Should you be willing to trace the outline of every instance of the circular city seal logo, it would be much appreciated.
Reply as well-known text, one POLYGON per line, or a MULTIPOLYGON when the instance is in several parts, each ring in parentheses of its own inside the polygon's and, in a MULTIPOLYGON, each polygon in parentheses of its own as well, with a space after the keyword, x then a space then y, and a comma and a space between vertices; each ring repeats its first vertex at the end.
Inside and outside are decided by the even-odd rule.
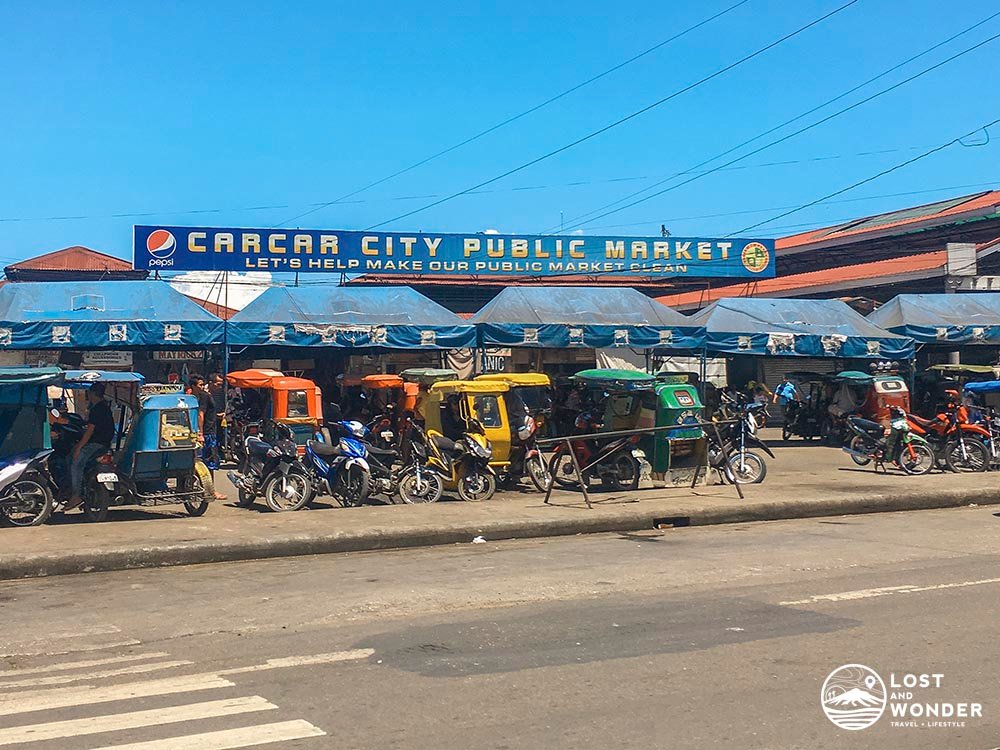
POLYGON ((848 664, 835 669, 824 681, 821 694, 821 704, 824 712, 829 720, 842 729, 854 731, 869 728, 884 714, 887 701, 886 687, 881 677, 872 669, 864 665, 856 664, 848 664))
POLYGON ((170 257, 174 252, 176 248, 176 241, 171 232, 163 229, 156 229, 146 239, 147 250, 152 257, 158 259, 165 259, 170 257))
POLYGON ((770 258, 770 254, 767 248, 761 242, 751 242, 744 246, 741 255, 741 259, 743 264, 746 269, 753 273, 759 273, 765 270, 768 266, 770 258))

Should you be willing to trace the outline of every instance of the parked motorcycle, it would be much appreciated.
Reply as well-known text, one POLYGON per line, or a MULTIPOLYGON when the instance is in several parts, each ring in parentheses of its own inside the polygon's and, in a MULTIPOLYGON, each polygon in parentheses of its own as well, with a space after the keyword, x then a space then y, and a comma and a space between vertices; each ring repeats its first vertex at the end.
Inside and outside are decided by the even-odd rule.
POLYGON ((331 440, 308 440, 303 461, 314 496, 331 496, 344 506, 361 506, 370 494, 372 487, 368 450, 365 444, 366 430, 365 425, 355 421, 342 421, 326 425, 331 440))
MULTIPOLYGON (((609 440, 593 438, 571 440, 570 444, 584 479, 589 486, 592 481, 599 480, 603 488, 610 491, 632 491, 638 488, 641 472, 641 462, 646 454, 637 446, 641 436, 637 435, 609 440)), ((574 489, 578 487, 577 475, 572 456, 567 450, 565 442, 559 442, 549 463, 549 472, 556 484, 567 489, 574 489)), ((575 418, 574 427, 578 434, 593 434, 600 430, 603 423, 590 412, 583 412, 575 418)))
POLYGON ((722 421, 735 420, 731 423, 719 426, 717 435, 714 429, 708 430, 709 446, 709 465, 715 469, 725 482, 746 484, 763 482, 767 472, 767 465, 764 458, 751 449, 760 449, 773 459, 774 453, 758 436, 761 415, 766 414, 766 404, 736 399, 726 396, 719 412, 722 421))
POLYGON ((948 404, 946 411, 938 414, 932 419, 925 419, 913 414, 906 415, 911 430, 925 438, 933 451, 938 462, 942 462, 953 472, 976 472, 988 470, 990 462, 989 450, 986 444, 991 438, 990 430, 982 425, 969 422, 964 409, 953 402, 948 404))
POLYGON ((422 443, 413 443, 407 453, 407 461, 400 463, 400 454, 394 450, 380 449, 370 446, 368 458, 372 474, 372 495, 383 495, 393 502, 400 501, 407 504, 421 504, 439 501, 443 493, 444 485, 441 475, 427 466, 427 455, 422 443))
POLYGON ((472 419, 468 430, 456 442, 433 430, 426 431, 414 424, 411 432, 413 443, 412 449, 416 451, 418 456, 426 455, 426 468, 437 473, 446 486, 454 487, 462 500, 469 502, 487 501, 493 497, 497 488, 497 478, 494 470, 489 464, 492 454, 492 449, 481 427, 472 419))
POLYGON ((935 455, 931 447, 923 437, 912 430, 906 415, 899 407, 891 407, 889 434, 880 423, 858 417, 849 417, 846 422, 853 435, 848 445, 843 448, 857 465, 864 466, 875 461, 875 468, 883 467, 886 460, 893 462, 909 475, 921 475, 933 470, 935 463, 935 455), (891 447, 886 437, 894 437, 891 447))
POLYGON ((53 509, 54 486, 48 474, 46 466, 52 448, 20 453, 0 460, 0 522, 6 525, 24 527, 41 525, 47 520, 53 509))
POLYGON ((297 448, 290 430, 285 424, 271 423, 267 432, 274 435, 273 445, 254 434, 248 434, 244 440, 244 446, 239 452, 242 457, 238 470, 226 474, 240 494, 237 503, 240 507, 251 507, 257 497, 262 497, 268 508, 275 512, 299 510, 312 500, 312 488, 308 476, 298 461, 297 448))
POLYGON ((521 478, 526 475, 537 490, 541 492, 547 491, 553 480, 548 466, 537 445, 537 424, 535 418, 526 412, 523 416, 519 416, 519 423, 515 423, 513 416, 511 426, 512 438, 516 437, 516 441, 512 439, 509 465, 502 475, 501 484, 508 486, 515 486, 521 478))

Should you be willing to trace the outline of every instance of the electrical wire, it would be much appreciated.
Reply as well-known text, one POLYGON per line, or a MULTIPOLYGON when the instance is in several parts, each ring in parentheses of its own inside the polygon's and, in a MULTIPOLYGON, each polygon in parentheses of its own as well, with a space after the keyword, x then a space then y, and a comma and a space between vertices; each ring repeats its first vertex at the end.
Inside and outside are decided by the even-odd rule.
POLYGON ((948 142, 926 151, 921 154, 846 187, 760 222, 755 223, 735 232, 725 235, 731 237, 752 230, 810 207, 865 184, 910 165, 958 143, 982 130, 986 130, 1000 122, 1000 117, 963 135, 955 138, 948 142))
POLYGON ((786 141, 884 95, 997 39, 1000 35, 995 35, 923 70, 895 84, 806 126, 757 148, 743 155, 665 189, 623 205, 617 205, 671 180, 700 168, 843 98, 875 81, 999 16, 998 12, 951 37, 917 54, 858 85, 774 127, 666 179, 570 220, 570 227, 560 227, 560 231, 570 230, 632 207, 729 167, 747 158, 786 141))
POLYGON ((545 107, 625 67, 746 4, 749 0, 741 0, 734 4, 612 67, 530 108, 508 118, 474 135, 405 167, 331 201, 326 202, 279 223, 284 224, 290 223, 327 207, 337 204, 404 174, 476 141, 545 107))
POLYGON ((646 106, 571 142, 489 179, 413 210, 366 227, 371 230, 422 212, 479 189, 557 155, 588 141, 664 104, 669 101, 710 81, 774 48, 856 4, 860 0, 849 0, 848 2, 800 27, 794 31, 779 38, 726 66, 646 106))

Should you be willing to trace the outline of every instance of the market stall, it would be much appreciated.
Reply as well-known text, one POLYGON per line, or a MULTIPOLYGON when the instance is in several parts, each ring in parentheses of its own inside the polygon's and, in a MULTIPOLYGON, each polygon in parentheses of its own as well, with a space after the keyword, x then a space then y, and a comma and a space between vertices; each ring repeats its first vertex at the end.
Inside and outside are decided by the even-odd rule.
POLYGON ((282 362, 282 371, 311 374, 317 381, 340 372, 363 374, 397 371, 416 366, 440 366, 446 352, 475 346, 475 328, 451 312, 408 287, 350 287, 327 285, 313 285, 300 287, 271 287, 229 321, 228 345, 243 350, 237 355, 243 358, 273 358, 282 362))
POLYGON ((9 283, 0 288, 0 352, 5 364, 61 364, 76 367, 104 369, 155 369, 159 366, 155 354, 161 351, 198 352, 199 370, 203 368, 211 354, 223 341, 224 322, 164 282, 145 280, 139 281, 9 283))
POLYGON ((507 288, 469 320, 476 325, 479 343, 487 370, 541 371, 543 364, 548 372, 568 374, 596 364, 598 350, 632 351, 644 368, 645 353, 654 350, 699 352, 703 342, 703 331, 687 317, 630 288, 621 287, 516 286, 507 288), (497 349, 503 354, 490 354, 497 349))
MULTIPOLYGON (((856 312, 844 302, 833 300, 726 298, 714 303, 690 319, 705 329, 705 347, 709 356, 726 355, 730 386, 754 382, 768 394, 787 372, 806 370, 821 373, 831 373, 850 368, 855 360, 903 362, 914 358, 914 343, 911 338, 886 331, 856 312)), ((854 363, 859 367, 868 368, 864 361, 854 363)))

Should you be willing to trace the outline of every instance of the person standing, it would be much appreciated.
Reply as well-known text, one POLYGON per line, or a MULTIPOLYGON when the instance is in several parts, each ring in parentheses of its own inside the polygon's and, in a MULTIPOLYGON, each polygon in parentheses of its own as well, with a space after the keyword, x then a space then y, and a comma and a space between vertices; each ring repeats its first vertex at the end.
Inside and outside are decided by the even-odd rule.
POLYGON ((797 399, 797 390, 795 385, 789 379, 787 375, 783 375, 781 384, 775 390, 772 398, 773 403, 779 403, 783 412, 787 412, 787 408, 788 404, 797 399))
POLYGON ((78 507, 83 503, 82 490, 85 470, 91 460, 108 451, 114 439, 115 427, 110 405, 105 399, 105 383, 96 382, 87 390, 88 416, 85 429, 72 451, 70 474, 72 495, 65 509, 69 510, 78 507))
MULTIPOLYGON (((214 470, 218 468, 218 444, 216 435, 217 423, 217 414, 213 397, 206 387, 206 381, 202 376, 196 375, 190 378, 189 383, 191 394, 198 400, 198 422, 197 429, 202 441, 202 459, 214 478, 214 470)), ((225 496, 220 493, 216 492, 216 499, 225 499, 225 496)))
POLYGON ((217 460, 220 464, 223 456, 223 448, 226 446, 225 439, 226 403, 224 382, 221 374, 217 372, 210 375, 209 387, 209 391, 213 399, 216 415, 215 423, 216 445, 217 443, 216 452, 217 460))

